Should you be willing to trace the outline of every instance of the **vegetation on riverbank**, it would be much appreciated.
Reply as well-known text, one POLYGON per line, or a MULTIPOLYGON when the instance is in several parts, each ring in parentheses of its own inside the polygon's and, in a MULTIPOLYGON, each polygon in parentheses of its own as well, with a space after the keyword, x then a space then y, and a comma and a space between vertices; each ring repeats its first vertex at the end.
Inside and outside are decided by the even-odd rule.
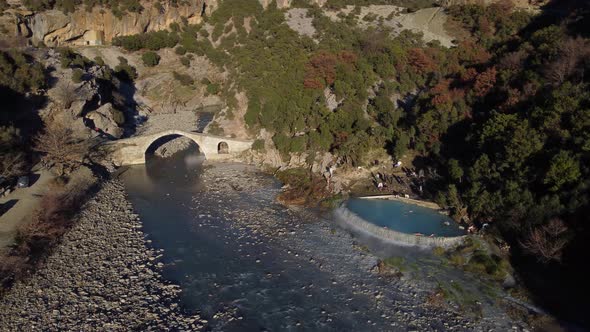
POLYGON ((277 171, 275 175, 284 185, 283 190, 276 199, 283 204, 291 205, 320 206, 322 207, 329 206, 331 202, 337 199, 329 189, 327 185, 326 180, 306 169, 300 168, 277 171))
POLYGON ((512 269, 505 253, 500 252, 499 248, 491 249, 491 242, 484 239, 480 239, 473 236, 469 236, 465 240, 463 244, 449 251, 441 250, 443 248, 434 248, 432 253, 442 258, 444 263, 453 265, 480 276, 488 278, 495 281, 502 282, 513 273, 512 269))

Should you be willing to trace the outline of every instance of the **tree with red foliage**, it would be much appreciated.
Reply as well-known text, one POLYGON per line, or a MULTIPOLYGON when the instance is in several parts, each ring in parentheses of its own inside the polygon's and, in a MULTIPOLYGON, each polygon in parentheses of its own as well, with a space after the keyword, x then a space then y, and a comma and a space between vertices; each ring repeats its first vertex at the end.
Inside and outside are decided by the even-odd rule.
POLYGON ((494 86, 496 82, 496 78, 497 72, 495 67, 491 67, 476 77, 475 82, 473 89, 476 96, 481 97, 485 96, 494 86))
POLYGON ((446 79, 441 81, 431 89, 431 93, 434 95, 431 101, 435 107, 451 103, 451 97, 449 92, 449 88, 451 81, 450 79, 446 79))
POLYGON ((482 46, 470 40, 465 40, 460 42, 457 48, 457 55, 460 62, 465 63, 471 63, 475 64, 480 63, 484 63, 488 62, 491 58, 491 54, 482 46))
POLYGON ((335 54, 325 51, 321 51, 312 57, 306 67, 306 73, 304 81, 304 85, 306 88, 317 89, 321 89, 327 85, 331 85, 335 82, 336 76, 336 68, 338 64, 353 65, 358 59, 357 55, 349 51, 343 51, 337 54, 335 54))
POLYGON ((484 16, 481 16, 478 21, 479 30, 481 31, 483 35, 487 37, 492 36, 494 32, 494 28, 492 24, 488 18, 484 16))
POLYGON ((508 95, 505 101, 500 107, 500 109, 505 110, 510 108, 516 105, 522 99, 522 95, 520 91, 520 90, 513 88, 509 88, 507 92, 508 95))
POLYGON ((478 73, 476 69, 474 68, 467 68, 466 70, 461 73, 461 81, 464 83, 469 83, 471 82, 477 77, 478 73))
POLYGON ((324 87, 324 84, 317 78, 313 77, 309 77, 304 79, 304 86, 305 88, 314 89, 320 89, 324 87))
POLYGON ((436 70, 437 66, 433 59, 426 55, 423 49, 419 48, 413 48, 408 51, 408 61, 413 68, 420 73, 424 74, 436 70))
POLYGON ((343 51, 338 54, 338 58, 340 62, 351 65, 355 64, 358 59, 358 56, 354 53, 350 51, 343 51))
POLYGON ((337 57, 333 54, 325 51, 321 51, 321 52, 313 56, 307 66, 306 80, 311 79, 316 79, 323 80, 325 84, 330 85, 334 83, 336 75, 336 65, 338 61, 337 57))

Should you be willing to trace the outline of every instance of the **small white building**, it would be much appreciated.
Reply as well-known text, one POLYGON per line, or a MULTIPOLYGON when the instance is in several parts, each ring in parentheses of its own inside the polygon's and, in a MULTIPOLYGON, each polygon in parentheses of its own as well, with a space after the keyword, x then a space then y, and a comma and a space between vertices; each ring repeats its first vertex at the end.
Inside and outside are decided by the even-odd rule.
POLYGON ((95 30, 87 30, 81 38, 77 39, 74 43, 75 45, 84 46, 94 46, 103 45, 104 43, 104 33, 103 31, 95 30))

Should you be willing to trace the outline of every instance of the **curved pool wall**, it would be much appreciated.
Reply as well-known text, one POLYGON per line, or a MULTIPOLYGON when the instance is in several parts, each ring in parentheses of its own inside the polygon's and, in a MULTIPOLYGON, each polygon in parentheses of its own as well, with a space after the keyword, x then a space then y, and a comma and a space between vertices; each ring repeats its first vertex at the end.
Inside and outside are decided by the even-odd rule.
POLYGON ((334 210, 334 216, 337 218, 347 226, 359 231, 367 232, 381 239, 392 242, 398 245, 407 246, 414 246, 429 249, 437 247, 450 248, 458 245, 462 243, 466 237, 465 235, 453 237, 438 237, 418 236, 400 232, 387 228, 376 225, 367 221, 348 209, 343 205, 342 205, 334 210))

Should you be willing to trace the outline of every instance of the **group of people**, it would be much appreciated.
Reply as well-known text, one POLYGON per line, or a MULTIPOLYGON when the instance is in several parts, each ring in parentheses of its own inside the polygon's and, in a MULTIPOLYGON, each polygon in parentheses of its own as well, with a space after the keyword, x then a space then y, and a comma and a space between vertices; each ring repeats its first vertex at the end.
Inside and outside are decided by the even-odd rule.
MULTIPOLYGON (((402 170, 405 174, 407 178, 394 174, 388 174, 380 172, 372 173, 373 181, 376 188, 380 191, 384 191, 391 187, 396 183, 403 189, 400 191, 407 191, 406 188, 410 189, 411 191, 416 192, 422 193, 423 189, 424 177, 422 170, 417 174, 415 170, 406 168, 401 166, 401 162, 397 162, 399 163, 394 164, 394 169, 397 168, 402 170)), ((394 189, 390 188, 392 192, 395 193, 394 189)))

